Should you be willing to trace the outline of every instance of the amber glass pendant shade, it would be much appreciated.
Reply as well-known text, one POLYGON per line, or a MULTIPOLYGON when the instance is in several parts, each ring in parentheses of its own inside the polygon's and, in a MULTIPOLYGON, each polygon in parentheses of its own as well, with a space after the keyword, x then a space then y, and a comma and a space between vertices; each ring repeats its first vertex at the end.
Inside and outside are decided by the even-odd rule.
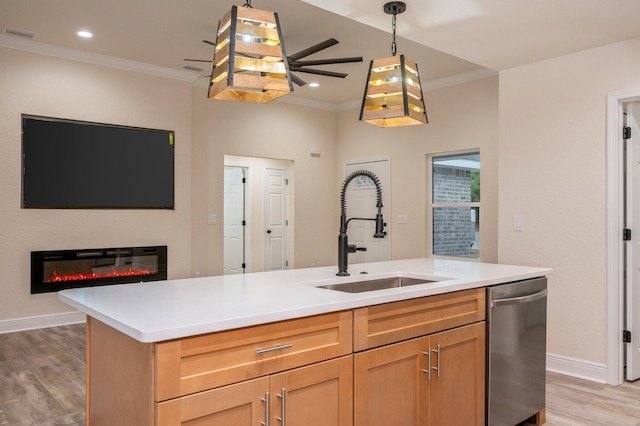
POLYGON ((428 123, 417 64, 401 55, 371 61, 359 120, 381 127, 393 127, 423 124, 428 123))
POLYGON ((285 95, 293 91, 292 83, 278 19, 277 13, 245 7, 234 6, 219 22, 208 96, 211 99, 229 100, 260 103, 266 103, 285 95))

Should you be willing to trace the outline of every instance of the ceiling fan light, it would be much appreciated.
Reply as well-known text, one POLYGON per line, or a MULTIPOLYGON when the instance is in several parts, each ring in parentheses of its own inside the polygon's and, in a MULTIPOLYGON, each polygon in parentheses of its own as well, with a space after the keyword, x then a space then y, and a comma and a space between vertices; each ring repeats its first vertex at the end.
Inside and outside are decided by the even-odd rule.
POLYGON ((231 10, 220 20, 217 35, 208 95, 209 99, 230 100, 260 103, 269 102, 293 91, 289 67, 284 48, 277 13, 245 7, 232 6, 231 10))

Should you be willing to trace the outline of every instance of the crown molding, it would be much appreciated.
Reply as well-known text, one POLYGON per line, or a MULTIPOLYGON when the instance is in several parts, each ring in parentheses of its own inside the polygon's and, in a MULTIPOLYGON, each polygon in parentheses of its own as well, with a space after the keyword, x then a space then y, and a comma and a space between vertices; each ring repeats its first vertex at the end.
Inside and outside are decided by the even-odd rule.
MULTIPOLYGON (((199 87, 208 87, 208 78, 204 77, 197 73, 150 64, 58 46, 12 36, 0 34, 0 47, 2 47, 71 60, 157 76, 187 82, 199 87)), ((438 89, 498 75, 496 71, 485 68, 480 68, 469 72, 458 74, 435 80, 428 81, 423 83, 423 93, 438 89)), ((332 103, 294 96, 279 97, 276 101, 334 112, 339 112, 359 108, 363 102, 359 99, 342 103, 332 103)))
MULTIPOLYGON (((423 82, 422 87, 424 93, 446 87, 482 79, 490 77, 497 76, 499 72, 485 68, 480 68, 475 70, 463 73, 452 75, 444 78, 423 82)), ((362 104, 362 100, 355 100, 344 103, 337 104, 335 110, 339 112, 353 109, 360 108, 362 104)))
MULTIPOLYGON (((457 74, 443 78, 429 81, 423 83, 423 92, 427 92, 450 86, 464 83, 486 78, 497 76, 499 72, 485 68, 479 68, 472 71, 457 74)), ((362 103, 361 99, 340 103, 332 103, 303 98, 299 98, 294 96, 284 96, 276 100, 279 101, 297 105, 337 112, 345 111, 362 107, 362 103)))
POLYGON ((68 48, 53 45, 17 37, 0 34, 0 47, 3 47, 70 60, 130 71, 193 83, 199 76, 199 75, 189 71, 178 70, 166 67, 148 64, 140 62, 68 48))

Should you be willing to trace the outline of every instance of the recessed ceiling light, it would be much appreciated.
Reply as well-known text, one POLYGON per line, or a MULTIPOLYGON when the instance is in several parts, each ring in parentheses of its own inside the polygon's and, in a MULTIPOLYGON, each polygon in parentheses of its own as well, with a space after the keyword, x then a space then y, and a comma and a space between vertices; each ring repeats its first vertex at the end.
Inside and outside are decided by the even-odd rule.
POLYGON ((84 38, 89 38, 93 37, 93 34, 91 32, 83 30, 77 32, 77 35, 84 38))
POLYGON ((313 83, 309 83, 309 86, 313 88, 319 87, 319 83, 315 82, 311 82, 313 83))

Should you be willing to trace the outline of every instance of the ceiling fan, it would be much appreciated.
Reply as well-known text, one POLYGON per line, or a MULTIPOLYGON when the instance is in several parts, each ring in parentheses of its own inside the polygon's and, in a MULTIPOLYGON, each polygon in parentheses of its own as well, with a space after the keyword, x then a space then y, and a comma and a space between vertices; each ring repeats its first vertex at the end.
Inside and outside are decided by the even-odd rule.
MULTIPOLYGON (((310 66, 327 65, 346 63, 363 62, 363 57, 351 57, 311 60, 301 60, 301 59, 339 43, 336 39, 331 38, 300 51, 287 57, 289 68, 291 72, 291 80, 299 86, 303 86, 307 84, 303 79, 292 73, 295 72, 299 72, 319 75, 340 78, 344 78, 349 74, 312 68, 306 68, 310 66)), ((190 59, 183 59, 186 61, 211 63, 212 61, 208 60, 190 59)), ((215 46, 215 43, 204 39, 202 42, 215 46)))

